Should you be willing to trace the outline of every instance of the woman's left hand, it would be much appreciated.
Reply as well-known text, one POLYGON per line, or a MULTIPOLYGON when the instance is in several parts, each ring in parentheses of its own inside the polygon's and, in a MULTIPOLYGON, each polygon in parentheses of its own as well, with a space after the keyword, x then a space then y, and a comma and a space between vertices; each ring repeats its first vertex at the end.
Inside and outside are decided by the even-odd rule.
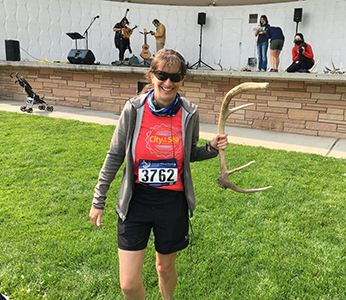
POLYGON ((226 133, 224 134, 218 134, 212 139, 210 143, 212 147, 217 149, 220 150, 225 150, 228 146, 228 134, 226 133))

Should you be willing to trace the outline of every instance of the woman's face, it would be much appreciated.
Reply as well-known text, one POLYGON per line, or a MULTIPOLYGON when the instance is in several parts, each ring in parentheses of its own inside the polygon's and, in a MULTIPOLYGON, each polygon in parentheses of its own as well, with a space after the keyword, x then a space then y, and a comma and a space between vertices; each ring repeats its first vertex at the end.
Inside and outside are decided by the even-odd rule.
MULTIPOLYGON (((170 78, 163 80, 158 79, 152 71, 150 74, 152 83, 154 86, 154 98, 155 100, 161 108, 168 107, 174 100, 181 84, 184 81, 185 77, 179 82, 172 82, 170 78)), ((163 62, 162 65, 157 68, 157 71, 162 71, 168 73, 180 73, 180 67, 178 64, 174 64, 170 67, 165 66, 163 62)))
POLYGON ((266 22, 264 18, 263 17, 260 19, 260 23, 263 24, 266 22))
POLYGON ((298 35, 296 35, 294 39, 297 41, 302 41, 301 37, 298 35))

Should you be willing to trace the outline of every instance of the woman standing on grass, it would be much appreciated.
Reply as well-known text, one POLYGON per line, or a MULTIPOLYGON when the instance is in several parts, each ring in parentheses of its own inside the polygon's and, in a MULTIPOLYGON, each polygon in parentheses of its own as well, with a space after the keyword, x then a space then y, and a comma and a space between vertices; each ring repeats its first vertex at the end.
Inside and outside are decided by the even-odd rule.
POLYGON ((142 281, 142 272, 146 247, 152 228, 155 236, 156 266, 161 294, 164 300, 172 299, 177 280, 175 265, 177 252, 187 247, 189 241, 188 230, 188 210, 192 214, 195 207, 195 199, 189 163, 218 156, 218 149, 226 149, 228 145, 227 134, 218 134, 204 146, 198 147, 199 131, 199 115, 197 106, 180 97, 178 90, 185 78, 187 68, 184 58, 174 50, 162 49, 155 55, 147 75, 152 87, 148 92, 130 99, 125 105, 111 141, 111 145, 100 173, 94 196, 93 203, 89 216, 93 225, 100 227, 103 226, 101 219, 109 186, 126 156, 126 165, 121 186, 119 190, 119 200, 117 204, 118 222, 118 248, 120 275, 120 285, 125 299, 145 300, 145 291, 142 281))

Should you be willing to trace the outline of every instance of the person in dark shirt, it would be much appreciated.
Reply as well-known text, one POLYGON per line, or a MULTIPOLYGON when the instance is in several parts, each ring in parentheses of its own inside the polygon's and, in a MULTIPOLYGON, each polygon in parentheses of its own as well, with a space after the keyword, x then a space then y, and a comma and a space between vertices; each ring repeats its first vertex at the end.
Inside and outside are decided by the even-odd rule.
POLYGON ((266 36, 266 32, 267 30, 270 26, 267 19, 266 15, 262 15, 260 19, 260 23, 258 28, 255 33, 256 38, 258 36, 257 42, 258 62, 258 70, 261 71, 266 71, 267 69, 267 58, 268 40, 266 36))
POLYGON ((125 38, 122 33, 122 29, 125 29, 129 23, 128 19, 125 16, 118 24, 117 22, 113 28, 113 31, 115 31, 115 39, 114 37, 115 47, 120 50, 119 51, 119 60, 121 63, 124 59, 124 54, 127 49, 128 49, 131 54, 132 50, 130 46, 130 40, 129 38, 125 38))
POLYGON ((283 34, 282 29, 279 27, 272 27, 272 26, 267 29, 266 33, 266 37, 271 40, 270 41, 270 54, 271 68, 269 72, 278 72, 278 69, 280 61, 279 57, 283 47, 285 38, 283 34))

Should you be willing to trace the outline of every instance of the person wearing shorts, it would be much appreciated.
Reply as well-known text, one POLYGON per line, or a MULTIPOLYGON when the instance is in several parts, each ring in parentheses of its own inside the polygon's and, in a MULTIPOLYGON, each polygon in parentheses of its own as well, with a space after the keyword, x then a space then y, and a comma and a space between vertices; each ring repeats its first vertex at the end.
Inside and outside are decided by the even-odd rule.
POLYGON ((283 34, 282 30, 280 27, 276 27, 270 26, 266 32, 266 35, 269 40, 270 38, 270 56, 271 68, 269 72, 278 72, 279 65, 280 61, 279 57, 283 47, 285 38, 283 34))
POLYGON ((99 175, 89 216, 93 225, 103 227, 102 218, 107 190, 125 160, 122 184, 118 193, 119 200, 116 207, 118 215, 118 248, 120 279, 120 286, 125 299, 145 300, 145 290, 142 279, 145 251, 151 231, 153 231, 156 254, 156 267, 161 295, 163 300, 172 300, 177 281, 177 275, 175 264, 177 252, 187 247, 189 240, 188 231, 190 214, 191 218, 195 207, 195 199, 190 166, 190 162, 198 161, 217 157, 219 149, 225 150, 228 145, 227 134, 218 134, 209 142, 202 146, 197 146, 199 135, 199 120, 198 107, 179 95, 178 91, 180 86, 185 79, 187 68, 184 57, 175 50, 162 49, 156 53, 146 77, 151 83, 144 88, 141 94, 131 99, 125 104, 112 138, 111 145, 99 175))

